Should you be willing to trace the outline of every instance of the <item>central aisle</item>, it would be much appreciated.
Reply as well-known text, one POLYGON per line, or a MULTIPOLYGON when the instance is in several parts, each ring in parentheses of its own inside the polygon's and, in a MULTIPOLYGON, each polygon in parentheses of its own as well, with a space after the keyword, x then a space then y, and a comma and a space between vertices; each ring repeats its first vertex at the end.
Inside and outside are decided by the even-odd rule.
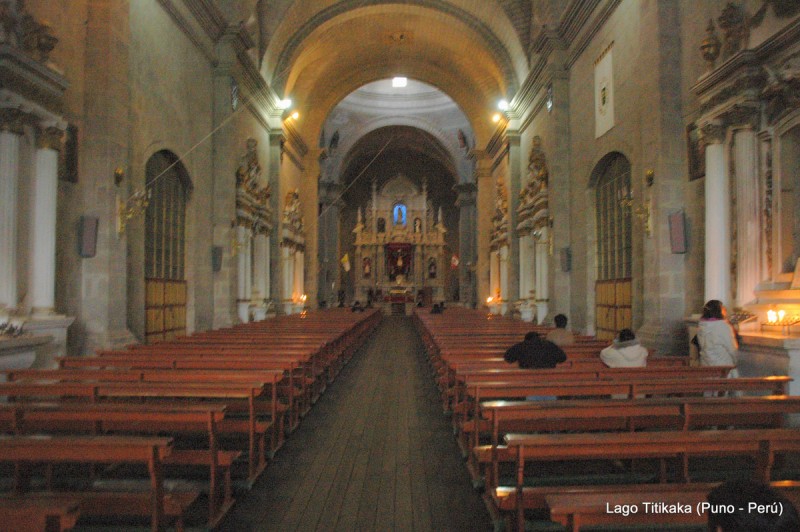
POLYGON ((387 317, 326 392, 279 452, 255 487, 248 493, 239 494, 236 506, 221 529, 233 531, 352 530, 442 531, 491 530, 491 522, 479 495, 474 492, 447 419, 443 414, 420 340, 409 317, 387 317))

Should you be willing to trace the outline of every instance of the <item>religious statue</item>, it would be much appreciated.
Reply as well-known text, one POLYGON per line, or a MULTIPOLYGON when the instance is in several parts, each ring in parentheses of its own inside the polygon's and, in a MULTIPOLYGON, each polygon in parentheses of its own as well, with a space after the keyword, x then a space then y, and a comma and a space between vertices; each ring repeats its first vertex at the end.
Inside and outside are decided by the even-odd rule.
POLYGON ((421 222, 420 218, 415 218, 414 223, 413 229, 414 233, 420 233, 421 231, 421 222))
POLYGON ((435 279, 437 274, 437 268, 436 261, 433 257, 429 260, 428 267, 428 277, 431 279, 435 279))
POLYGON ((293 229, 295 232, 300 233, 303 231, 304 221, 302 215, 298 189, 295 189, 288 192, 285 200, 284 215, 284 223, 293 229))
POLYGON ((362 261, 362 265, 363 277, 368 278, 371 276, 371 259, 368 257, 364 257, 362 261))
POLYGON ((546 189, 549 181, 549 173, 546 158, 541 143, 541 139, 538 135, 533 137, 528 166, 529 174, 529 181, 536 183, 538 190, 546 189))
POLYGON ((394 206, 393 211, 393 220, 395 225, 406 226, 406 207, 403 203, 399 203, 394 206))

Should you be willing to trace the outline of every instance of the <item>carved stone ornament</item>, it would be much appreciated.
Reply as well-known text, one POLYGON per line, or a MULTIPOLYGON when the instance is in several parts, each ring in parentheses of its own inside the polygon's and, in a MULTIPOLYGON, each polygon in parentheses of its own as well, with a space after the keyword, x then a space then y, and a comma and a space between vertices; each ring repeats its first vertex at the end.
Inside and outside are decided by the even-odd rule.
POLYGON ((60 151, 62 147, 62 141, 64 133, 61 129, 54 127, 47 127, 39 130, 37 136, 36 144, 38 149, 49 149, 57 151, 60 151))
POLYGON ((796 54, 784 60, 777 69, 764 64, 764 71, 766 75, 766 82, 761 94, 766 102, 765 112, 768 123, 772 125, 779 121, 785 115, 800 107, 800 54, 796 54))
POLYGON ((262 170, 258 159, 257 148, 257 140, 250 138, 247 142, 247 151, 241 158, 236 173, 236 208, 237 212, 236 225, 250 229, 256 234, 269 234, 273 226, 272 213, 269 202, 271 194, 269 184, 261 187, 261 176, 262 170))
POLYGON ((26 120, 26 114, 19 109, 15 108, 0 108, 0 131, 7 131, 21 136, 24 132, 23 128, 26 120))
POLYGON ((720 144, 725 141, 726 127, 722 124, 710 122, 701 126, 700 128, 701 138, 702 142, 706 145, 713 144, 720 144))
POLYGON ((285 201, 283 216, 283 222, 284 226, 297 236, 303 236, 304 222, 302 215, 302 207, 299 196, 299 189, 295 189, 288 192, 285 201))
POLYGON ((532 139, 532 143, 528 167, 528 181, 526 185, 520 192, 519 196, 517 232, 521 235, 528 234, 529 232, 546 226, 549 215, 548 206, 548 195, 549 173, 546 157, 541 147, 541 138, 537 135, 532 139))
POLYGON ((727 59, 736 53, 746 48, 748 43, 750 31, 749 26, 749 19, 742 6, 729 2, 723 10, 718 20, 719 26, 723 33, 723 41, 721 53, 723 59, 727 59))
POLYGON ((42 62, 47 62, 50 54, 58 42, 58 38, 55 37, 49 24, 37 21, 26 11, 23 0, 0 0, 0 44, 5 44, 16 48, 20 48, 32 55, 42 62))
POLYGON ((759 129, 760 119, 760 113, 758 108, 743 105, 736 105, 725 114, 725 123, 731 126, 743 126, 757 131, 759 129))
POLYGON ((751 20, 751 27, 759 27, 763 21, 768 8, 771 6, 777 18, 787 18, 792 17, 800 13, 800 3, 796 0, 762 0, 762 5, 753 16, 751 20))
POLYGON ((721 47, 721 43, 716 34, 713 19, 709 19, 708 25, 706 29, 707 35, 705 39, 701 42, 700 49, 703 58, 707 63, 709 70, 713 69, 716 61, 719 56, 721 47))
POLYGON ((491 240, 490 245, 491 249, 497 249, 508 242, 508 195, 502 176, 496 181, 495 200, 495 211, 492 220, 491 240))

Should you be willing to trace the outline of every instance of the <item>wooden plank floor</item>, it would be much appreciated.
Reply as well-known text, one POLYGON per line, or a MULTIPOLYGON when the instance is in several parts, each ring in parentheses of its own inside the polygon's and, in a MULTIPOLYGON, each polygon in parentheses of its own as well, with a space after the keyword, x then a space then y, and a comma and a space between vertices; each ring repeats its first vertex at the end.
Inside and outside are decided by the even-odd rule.
POLYGON ((492 530, 491 522, 479 495, 474 492, 447 419, 443 415, 420 341, 408 317, 387 317, 287 441, 251 492, 239 494, 236 506, 221 528, 226 531, 310 531, 349 530, 445 531, 492 530))

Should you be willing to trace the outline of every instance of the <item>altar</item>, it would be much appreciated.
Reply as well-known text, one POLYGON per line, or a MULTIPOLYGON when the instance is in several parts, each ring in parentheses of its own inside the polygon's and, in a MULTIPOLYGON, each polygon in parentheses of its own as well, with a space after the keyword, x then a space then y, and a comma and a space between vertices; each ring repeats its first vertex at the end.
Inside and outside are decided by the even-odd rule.
POLYGON ((359 207, 356 226, 353 230, 355 237, 355 299, 388 309, 403 304, 406 312, 415 304, 444 300, 447 270, 443 266, 446 254, 445 234, 447 230, 444 225, 441 210, 437 214, 427 197, 427 187, 424 182, 421 189, 404 176, 398 175, 391 179, 379 190, 373 181, 371 198, 365 206, 359 207))

